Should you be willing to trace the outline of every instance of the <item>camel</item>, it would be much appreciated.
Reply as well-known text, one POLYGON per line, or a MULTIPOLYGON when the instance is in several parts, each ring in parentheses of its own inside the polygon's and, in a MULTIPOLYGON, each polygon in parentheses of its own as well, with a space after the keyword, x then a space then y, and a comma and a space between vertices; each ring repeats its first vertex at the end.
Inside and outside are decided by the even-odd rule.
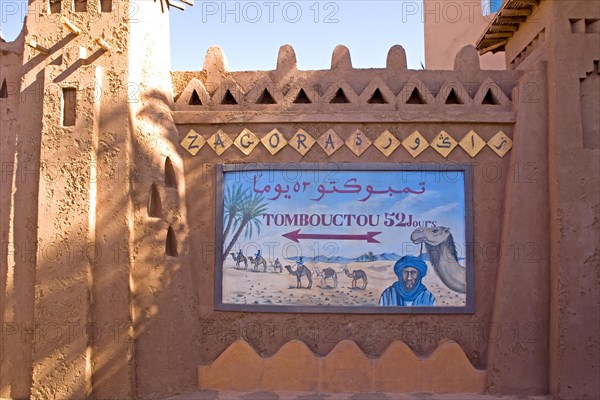
POLYGON ((296 271, 293 271, 290 265, 286 265, 285 268, 291 275, 295 275, 297 279, 297 288, 302 288, 301 279, 302 276, 306 276, 308 280, 308 284, 307 288, 310 289, 312 286, 312 274, 310 270, 305 266, 299 266, 296 271))
POLYGON ((435 271, 445 285, 452 290, 461 293, 466 293, 466 268, 459 264, 455 244, 450 229, 441 226, 433 228, 417 228, 411 235, 411 240, 416 244, 425 243, 426 250, 432 265, 435 271))
POLYGON ((244 264, 244 269, 247 269, 248 264, 248 260, 247 259, 244 255, 240 255, 238 256, 234 253, 230 253, 236 263, 236 268, 239 268, 240 263, 243 262, 244 264))
POLYGON ((261 265, 263 266, 263 272, 266 272, 267 270, 267 264, 265 259, 261 256, 254 258, 250 256, 250 257, 247 258, 251 261, 250 262, 254 264, 254 271, 257 272, 258 272, 258 266, 261 265))
POLYGON ((276 259, 273 265, 274 269, 274 272, 282 272, 283 267, 279 260, 280 259, 276 259))
POLYGON ((366 289, 367 285, 367 277, 366 273, 362 270, 358 269, 351 272, 349 271, 347 265, 345 268, 344 266, 344 271, 347 276, 352 278, 352 289, 359 289, 357 284, 357 279, 362 279, 362 286, 360 289, 366 289))
POLYGON ((321 288, 325 288, 326 286, 326 280, 330 278, 331 279, 332 279, 334 284, 333 288, 337 288, 338 282, 337 275, 336 271, 331 268, 326 268, 322 270, 324 271, 319 271, 319 269, 315 267, 315 274, 316 276, 321 278, 321 288))

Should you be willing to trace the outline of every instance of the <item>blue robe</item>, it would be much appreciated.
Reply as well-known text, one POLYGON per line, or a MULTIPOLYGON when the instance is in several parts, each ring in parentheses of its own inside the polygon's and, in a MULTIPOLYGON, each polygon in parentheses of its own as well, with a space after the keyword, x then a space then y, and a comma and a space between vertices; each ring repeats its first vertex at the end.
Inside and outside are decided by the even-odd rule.
POLYGON ((379 305, 382 306, 435 306, 436 302, 435 297, 426 289, 416 296, 413 301, 403 299, 399 292, 395 289, 394 285, 393 285, 384 290, 379 300, 379 305))

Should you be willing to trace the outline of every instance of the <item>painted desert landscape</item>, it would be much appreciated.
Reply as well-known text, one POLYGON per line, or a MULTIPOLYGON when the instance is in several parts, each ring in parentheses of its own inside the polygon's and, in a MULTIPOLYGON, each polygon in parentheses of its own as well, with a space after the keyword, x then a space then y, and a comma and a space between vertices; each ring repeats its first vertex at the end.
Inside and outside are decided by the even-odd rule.
MULTIPOLYGON (((238 270, 230 257, 223 265, 223 303, 230 304, 329 306, 377 306, 382 291, 395 282, 396 277, 393 271, 394 260, 382 260, 366 262, 335 263, 327 262, 307 262, 303 263, 312 271, 312 289, 307 289, 308 281, 305 276, 301 278, 302 288, 297 288, 297 278, 284 269, 280 272, 275 272, 273 266, 269 265, 266 272, 255 272, 251 263, 245 271, 242 264, 238 270), (362 290, 363 282, 360 278, 356 281, 357 288, 352 288, 352 279, 343 272, 345 266, 349 271, 362 270, 367 274, 367 286, 362 290), (315 273, 317 267, 320 271, 329 267, 337 272, 338 284, 336 288, 331 278, 322 283, 315 273)), ((428 271, 422 282, 436 298, 437 306, 464 306, 466 302, 466 295, 452 291, 445 286, 437 275, 428 261, 428 271)), ((283 265, 291 265, 295 271, 295 263, 287 261, 283 265)))

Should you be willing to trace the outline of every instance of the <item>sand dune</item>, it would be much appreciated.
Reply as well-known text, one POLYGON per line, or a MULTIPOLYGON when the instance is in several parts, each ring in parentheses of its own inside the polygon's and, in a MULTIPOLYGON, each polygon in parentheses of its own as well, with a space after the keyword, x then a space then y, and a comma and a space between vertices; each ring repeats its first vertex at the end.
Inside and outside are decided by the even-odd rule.
MULTIPOLYGON (((397 280, 393 270, 394 261, 355 262, 347 264, 350 271, 360 269, 366 272, 368 279, 367 287, 363 290, 351 287, 352 279, 343 272, 344 264, 324 263, 304 263, 312 272, 313 283, 311 289, 307 288, 308 282, 306 277, 302 277, 302 288, 296 288, 296 277, 290 274, 284 269, 282 273, 275 273, 272 267, 268 267, 267 272, 254 272, 250 264, 247 270, 235 268, 235 263, 231 260, 227 260, 224 265, 223 274, 223 302, 229 304, 295 305, 310 306, 373 306, 377 305, 381 292, 397 280), (321 279, 314 274, 315 268, 322 270, 329 267, 337 271, 338 285, 335 289, 333 280, 329 279, 322 286, 321 279)), ((441 281, 428 262, 428 272, 422 283, 429 289, 436 298, 438 306, 464 306, 466 302, 466 295, 455 292, 447 288, 441 281)), ((360 279, 357 283, 359 288, 363 285, 360 279)))

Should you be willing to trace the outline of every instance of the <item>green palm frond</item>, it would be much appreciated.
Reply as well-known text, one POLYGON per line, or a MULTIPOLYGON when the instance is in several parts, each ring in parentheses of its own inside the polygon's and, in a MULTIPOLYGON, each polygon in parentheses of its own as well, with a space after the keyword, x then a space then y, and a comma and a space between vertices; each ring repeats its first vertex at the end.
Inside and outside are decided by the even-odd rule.
POLYGON ((224 231, 224 237, 225 239, 233 227, 234 232, 239 224, 242 216, 242 212, 246 204, 251 197, 248 189, 243 189, 242 185, 235 186, 228 186, 225 191, 224 196, 224 202, 223 223, 225 228, 224 231))
MULTIPOLYGON (((224 253, 223 258, 227 255, 236 243, 242 232, 244 233, 245 238, 252 238, 252 237, 256 231, 259 235, 262 225, 260 218, 267 210, 268 206, 261 194, 255 193, 253 196, 248 190, 244 192, 245 196, 238 202, 239 206, 239 211, 234 218, 229 220, 230 224, 228 225, 235 227, 233 231, 234 233, 224 253)), ((224 241, 228 235, 224 235, 224 241)), ((228 233, 230 227, 225 231, 228 233)))
POLYGON ((245 205, 242 211, 242 220, 247 222, 246 223, 244 234, 245 238, 251 238, 256 230, 257 234, 260 234, 261 224, 262 226, 262 221, 260 221, 259 217, 264 214, 267 209, 267 204, 264 200, 263 196, 259 194, 254 194, 245 205))

